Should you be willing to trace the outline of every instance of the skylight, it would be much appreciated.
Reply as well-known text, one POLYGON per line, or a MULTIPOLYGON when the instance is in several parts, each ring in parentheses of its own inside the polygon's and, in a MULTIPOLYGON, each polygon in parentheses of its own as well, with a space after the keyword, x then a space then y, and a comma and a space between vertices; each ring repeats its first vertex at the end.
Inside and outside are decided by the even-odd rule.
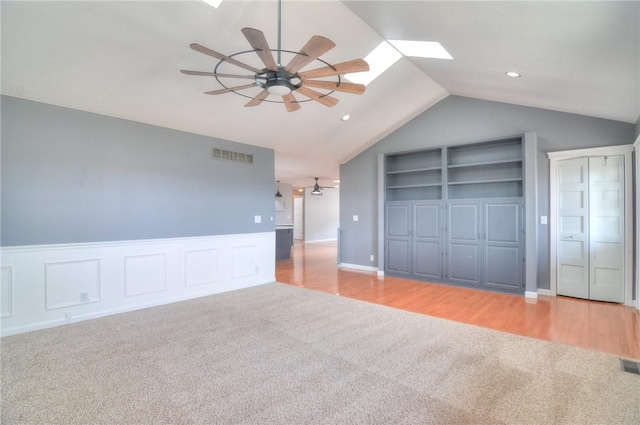
POLYGON ((367 85, 390 67, 402 57, 402 54, 387 42, 383 41, 370 53, 363 59, 369 64, 370 70, 366 72, 362 72, 347 74, 345 74, 345 78, 352 82, 367 85))
POLYGON ((222 1, 223 0, 200 0, 204 3, 215 8, 218 8, 222 1))
POLYGON ((389 40, 387 41, 405 56, 452 60, 453 58, 439 42, 420 41, 402 40, 389 40))

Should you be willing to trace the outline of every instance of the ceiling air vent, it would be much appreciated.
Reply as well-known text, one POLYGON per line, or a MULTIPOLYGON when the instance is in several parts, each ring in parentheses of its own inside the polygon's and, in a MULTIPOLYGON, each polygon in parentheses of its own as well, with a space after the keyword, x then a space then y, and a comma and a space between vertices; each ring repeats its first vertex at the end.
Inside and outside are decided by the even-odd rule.
POLYGON ((237 152, 231 151, 215 148, 212 149, 213 159, 232 161, 239 162, 247 164, 253 164, 253 155, 237 152))

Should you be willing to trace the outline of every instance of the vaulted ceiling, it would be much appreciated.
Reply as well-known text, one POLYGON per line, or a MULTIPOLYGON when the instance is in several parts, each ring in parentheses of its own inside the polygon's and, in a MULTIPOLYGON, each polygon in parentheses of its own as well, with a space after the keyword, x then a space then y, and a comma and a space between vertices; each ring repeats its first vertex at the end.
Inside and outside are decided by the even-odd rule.
MULTIPOLYGON (((578 1, 489 2, 479 1, 282 1, 282 49, 297 51, 315 34, 331 39, 338 45, 320 58, 332 64, 363 57, 385 39, 408 39, 441 42, 455 60, 403 58, 370 84, 363 96, 334 92, 340 103, 330 108, 313 101, 302 103, 299 111, 288 113, 282 104, 265 102, 256 107, 245 107, 247 98, 231 93, 211 97, 202 93, 222 87, 213 78, 182 75, 180 69, 211 71, 218 61, 189 49, 189 44, 196 42, 227 55, 252 49, 240 30, 249 26, 263 31, 272 49, 277 45, 277 11, 275 1, 224 0, 217 10, 197 1, 68 1, 1 1, 2 90, 4 94, 274 149, 276 153, 276 179, 296 185, 311 185, 316 175, 324 185, 339 177, 337 167, 449 95, 473 97, 635 123, 640 113, 640 2, 578 1), (523 75, 515 80, 504 76, 511 69, 523 75), (348 113, 353 119, 343 122, 340 117, 348 113)), ((262 67, 256 55, 242 54, 243 61, 262 67)))

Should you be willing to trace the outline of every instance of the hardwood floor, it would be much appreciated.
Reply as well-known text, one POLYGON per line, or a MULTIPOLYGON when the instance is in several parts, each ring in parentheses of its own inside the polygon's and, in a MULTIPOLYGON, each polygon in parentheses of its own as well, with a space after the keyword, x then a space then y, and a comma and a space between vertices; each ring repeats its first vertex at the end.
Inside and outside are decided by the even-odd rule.
POLYGON ((605 352, 630 359, 640 360, 640 314, 635 309, 617 304, 582 300, 565 297, 540 296, 535 299, 439 284, 420 282, 390 276, 379 277, 376 273, 342 269, 337 266, 336 248, 330 244, 306 244, 296 241, 291 259, 276 261, 276 278, 279 282, 415 312, 521 335, 605 352))

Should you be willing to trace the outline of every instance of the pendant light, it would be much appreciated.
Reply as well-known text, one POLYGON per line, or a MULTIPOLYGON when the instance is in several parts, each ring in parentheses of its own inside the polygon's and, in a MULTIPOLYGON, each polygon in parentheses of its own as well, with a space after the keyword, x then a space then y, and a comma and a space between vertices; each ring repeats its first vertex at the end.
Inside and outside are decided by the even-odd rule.
POLYGON ((280 193, 279 189, 279 185, 280 181, 277 181, 277 191, 275 195, 276 198, 280 198, 284 196, 280 193))

